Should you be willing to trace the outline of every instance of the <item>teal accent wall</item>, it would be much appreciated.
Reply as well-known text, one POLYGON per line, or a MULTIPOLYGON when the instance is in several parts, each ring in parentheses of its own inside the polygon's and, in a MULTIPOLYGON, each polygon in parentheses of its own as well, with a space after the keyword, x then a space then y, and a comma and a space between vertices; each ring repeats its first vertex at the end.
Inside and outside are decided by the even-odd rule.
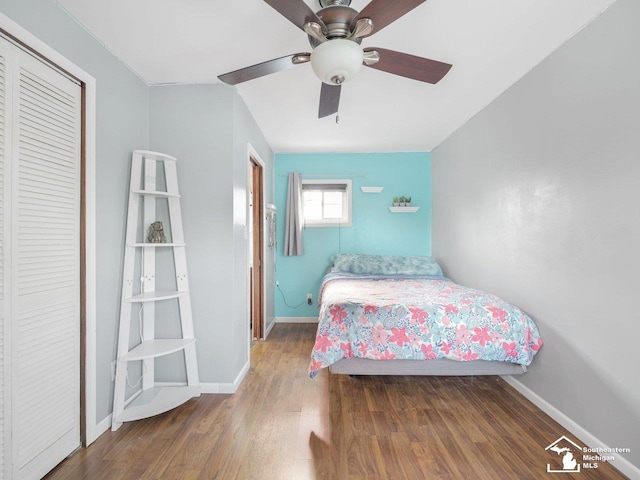
POLYGON ((321 154, 276 154, 275 159, 275 201, 277 208, 277 236, 278 242, 275 278, 279 285, 275 290, 275 317, 316 317, 318 313, 317 301, 321 280, 329 264, 329 257, 337 252, 396 255, 431 255, 431 154, 427 152, 411 152, 407 153, 343 153, 321 154), (352 227, 307 227, 303 233, 305 252, 303 256, 285 257, 283 253, 288 172, 299 172, 317 180, 318 175, 325 175, 329 178, 352 178, 352 227), (420 207, 417 213, 391 213, 388 208, 392 203, 393 196, 412 196, 412 205, 420 207), (360 186, 381 186, 385 189, 380 194, 362 193, 360 186), (307 293, 313 293, 314 305, 308 306, 306 302, 307 293), (291 308, 284 304, 283 293, 289 305, 296 308, 291 308))

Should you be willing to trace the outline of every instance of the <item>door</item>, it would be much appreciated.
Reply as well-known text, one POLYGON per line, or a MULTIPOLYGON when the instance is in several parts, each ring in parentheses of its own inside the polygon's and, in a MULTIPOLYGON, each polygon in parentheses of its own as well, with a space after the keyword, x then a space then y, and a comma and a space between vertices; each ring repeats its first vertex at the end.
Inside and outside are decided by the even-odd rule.
POLYGON ((264 339, 264 261, 263 257, 264 245, 263 246, 264 239, 263 184, 263 172, 262 167, 253 157, 250 162, 251 168, 250 184, 251 214, 251 226, 252 258, 250 276, 251 319, 252 339, 264 339))
POLYGON ((81 121, 82 87, 32 55, 0 38, 5 76, 2 121, 4 188, 2 254, 10 263, 10 272, 5 272, 4 312, 9 311, 3 359, 11 366, 4 370, 5 403, 3 429, 6 472, 13 479, 39 479, 80 445, 80 227, 81 121))
POLYGON ((7 224, 7 208, 10 204, 8 196, 10 192, 7 179, 11 172, 7 165, 5 116, 5 99, 7 90, 6 81, 6 52, 8 45, 0 37, 0 479, 8 478, 5 474, 11 463, 6 454, 11 452, 6 447, 7 427, 11 422, 6 418, 11 415, 7 405, 8 396, 11 392, 10 386, 7 381, 10 377, 10 364, 7 360, 7 347, 10 339, 9 335, 10 327, 8 323, 11 317, 9 309, 10 301, 10 273, 9 269, 10 261, 6 244, 10 234, 7 224))

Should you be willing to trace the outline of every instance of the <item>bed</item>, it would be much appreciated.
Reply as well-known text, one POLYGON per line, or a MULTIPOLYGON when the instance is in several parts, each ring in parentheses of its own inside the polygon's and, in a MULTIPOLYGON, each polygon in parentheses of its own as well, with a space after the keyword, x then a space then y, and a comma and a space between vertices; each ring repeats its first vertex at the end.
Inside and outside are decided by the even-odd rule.
POLYGON ((328 367, 332 373, 356 375, 510 375, 524 373, 542 344, 538 330, 532 319, 521 310, 496 296, 460 285, 443 276, 441 269, 432 257, 395 257, 371 255, 339 254, 333 257, 333 266, 323 279, 319 297, 320 303, 319 323, 308 372, 312 378, 322 369, 328 367))

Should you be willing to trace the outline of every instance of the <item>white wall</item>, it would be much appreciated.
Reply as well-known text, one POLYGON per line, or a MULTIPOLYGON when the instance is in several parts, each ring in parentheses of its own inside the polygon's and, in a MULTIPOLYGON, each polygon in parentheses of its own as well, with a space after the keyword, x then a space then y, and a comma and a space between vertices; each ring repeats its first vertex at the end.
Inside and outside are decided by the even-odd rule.
MULTIPOLYGON (((246 222, 247 216, 247 183, 250 173, 247 160, 248 142, 264 163, 263 175, 264 189, 264 203, 274 203, 274 154, 244 102, 238 94, 234 94, 233 123, 234 195, 234 245, 236 245, 235 272, 234 278, 243 283, 235 288, 234 304, 237 308, 235 315, 241 318, 249 318, 248 303, 247 299, 249 294, 245 266, 248 260, 246 234, 248 230, 246 222)), ((275 258, 267 249, 263 270, 264 274, 265 328, 275 320, 274 291, 275 258)), ((248 324, 238 322, 235 333, 238 343, 242 342, 249 335, 248 324)))
POLYGON ((138 148, 146 148, 148 143, 149 88, 51 0, 0 0, 0 11, 91 75, 96 79, 97 97, 96 139, 97 267, 97 386, 97 421, 103 420, 112 410, 112 388, 110 362, 115 357, 121 286, 121 275, 131 150, 138 148))
MULTIPOLYGON (((151 148, 177 157, 179 183, 181 191, 190 285, 201 383, 208 389, 228 391, 248 364, 249 321, 248 307, 247 208, 248 159, 247 141, 251 143, 266 164, 266 173, 273 171, 273 154, 243 102, 234 89, 225 85, 186 85, 152 87, 150 116, 151 148)), ((165 381, 179 380, 182 372, 165 362, 159 362, 158 373, 165 381)), ((273 201, 273 188, 268 184, 265 193, 267 201, 273 201)), ((170 319, 171 311, 158 311, 158 315, 170 319)), ((272 296, 267 298, 273 311, 272 296)), ((273 284, 272 277, 266 280, 267 285, 273 284)))
POLYGON ((606 445, 633 449, 625 458, 640 468, 640 373, 637 354, 640 325, 637 303, 640 293, 640 166, 637 141, 640 130, 640 28, 640 3, 635 0, 620 0, 433 151, 433 250, 448 276, 461 283, 496 293, 526 310, 538 323, 545 343, 527 374, 519 379, 525 386, 606 445))

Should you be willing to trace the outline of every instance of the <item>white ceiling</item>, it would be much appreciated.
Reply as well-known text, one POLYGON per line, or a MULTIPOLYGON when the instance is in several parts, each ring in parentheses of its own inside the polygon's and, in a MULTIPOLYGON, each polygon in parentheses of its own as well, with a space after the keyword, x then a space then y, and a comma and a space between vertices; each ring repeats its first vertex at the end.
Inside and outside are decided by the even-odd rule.
MULTIPOLYGON (((317 119, 320 84, 308 64, 247 82, 236 87, 275 152, 361 152, 430 151, 616 0, 428 0, 383 30, 363 40, 363 46, 391 49, 453 64, 453 68, 439 84, 432 85, 367 68, 342 88, 338 125, 334 116, 317 119)), ((218 83, 217 75, 289 54, 310 51, 306 35, 262 0, 55 0, 149 85, 173 83, 218 83)), ((351 7, 360 11, 370 0, 353 0, 351 7)), ((304 0, 316 12, 320 7, 317 0, 304 0)))

